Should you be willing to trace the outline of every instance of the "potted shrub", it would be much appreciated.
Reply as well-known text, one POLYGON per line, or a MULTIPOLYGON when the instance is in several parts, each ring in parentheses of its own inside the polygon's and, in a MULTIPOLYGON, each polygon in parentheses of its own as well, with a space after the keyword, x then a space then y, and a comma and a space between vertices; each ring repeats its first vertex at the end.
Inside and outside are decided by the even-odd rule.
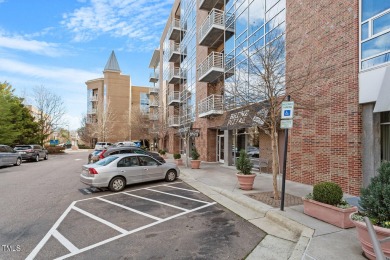
POLYGON ((353 222, 349 219, 350 214, 357 211, 357 207, 349 205, 343 198, 343 193, 341 188, 338 184, 331 182, 322 182, 317 184, 313 188, 313 194, 310 194, 304 198, 302 198, 304 203, 304 213, 315 218, 319 219, 323 221, 341 228, 349 228, 354 227, 353 222))
POLYGON ((241 149, 239 158, 237 160, 236 164, 236 168, 239 172, 235 175, 237 176, 240 187, 243 190, 251 190, 253 187, 254 180, 256 176, 256 174, 252 174, 251 170, 253 165, 250 160, 245 151, 246 150, 242 150, 241 149))
POLYGON ((166 152, 165 150, 160 150, 159 153, 160 154, 162 158, 167 159, 166 152))
POLYGON ((175 161, 178 166, 183 165, 182 159, 181 158, 181 154, 179 153, 174 153, 173 156, 175 160, 175 161))
POLYGON ((194 147, 191 152, 191 158, 192 156, 191 164, 191 168, 194 169, 199 169, 200 167, 200 162, 202 161, 198 160, 200 156, 200 155, 197 151, 196 147, 194 147))
MULTIPOLYGON (((378 170, 379 174, 371 179, 371 183, 365 188, 361 188, 360 205, 363 210, 362 212, 352 213, 350 217, 356 227, 358 239, 361 243, 362 248, 366 257, 370 259, 375 259, 375 254, 373 248, 372 242, 368 233, 366 224, 363 219, 364 216, 367 216, 373 225, 378 240, 380 240, 390 236, 390 162, 381 162, 380 168, 378 170)), ((386 258, 390 258, 390 239, 389 241, 381 243, 381 248, 386 258)))

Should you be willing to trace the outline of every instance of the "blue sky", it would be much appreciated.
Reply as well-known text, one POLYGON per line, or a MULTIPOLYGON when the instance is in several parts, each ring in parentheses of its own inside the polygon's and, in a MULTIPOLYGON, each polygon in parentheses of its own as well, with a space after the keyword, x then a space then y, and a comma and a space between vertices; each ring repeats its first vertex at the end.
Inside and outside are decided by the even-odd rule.
POLYGON ((67 107, 66 119, 73 130, 80 126, 81 115, 86 112, 87 107, 86 98, 87 94, 85 81, 100 77, 112 50, 114 50, 121 69, 122 74, 131 75, 132 85, 150 86, 149 75, 151 71, 148 67, 153 51, 158 46, 160 37, 167 20, 174 0, 0 0, 0 82, 8 81, 16 90, 16 94, 25 97, 28 103, 33 103, 32 96, 32 89, 36 86, 44 86, 62 97, 67 107))

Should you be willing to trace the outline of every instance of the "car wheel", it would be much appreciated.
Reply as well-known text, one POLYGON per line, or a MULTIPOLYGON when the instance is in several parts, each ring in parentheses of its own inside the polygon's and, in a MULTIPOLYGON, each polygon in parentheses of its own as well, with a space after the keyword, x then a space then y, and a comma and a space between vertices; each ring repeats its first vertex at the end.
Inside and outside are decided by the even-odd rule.
POLYGON ((13 165, 18 166, 20 166, 22 162, 22 159, 21 158, 17 158, 16 163, 13 165))
POLYGON ((48 160, 48 154, 45 154, 44 160, 48 160))
POLYGON ((34 162, 35 160, 35 162, 39 162, 39 155, 36 155, 34 162))
POLYGON ((126 184, 125 179, 122 177, 115 177, 110 181, 109 188, 110 190, 114 192, 118 192, 123 190, 125 188, 126 184))
POLYGON ((177 177, 177 175, 176 171, 172 170, 169 170, 166 174, 165 180, 169 182, 173 182, 177 177))

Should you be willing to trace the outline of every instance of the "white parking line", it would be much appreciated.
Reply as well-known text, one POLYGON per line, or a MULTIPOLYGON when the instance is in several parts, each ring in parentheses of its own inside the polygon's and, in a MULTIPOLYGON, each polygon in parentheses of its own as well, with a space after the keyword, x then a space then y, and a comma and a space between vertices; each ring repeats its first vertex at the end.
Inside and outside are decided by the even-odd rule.
POLYGON ((157 217, 156 217, 146 213, 144 213, 135 209, 119 204, 105 199, 99 198, 97 198, 97 199, 111 204, 125 209, 139 214, 153 219, 158 221, 162 219, 157 217))
POLYGON ((189 200, 198 202, 203 203, 207 203, 209 202, 194 199, 178 195, 170 193, 168 193, 152 189, 146 188, 144 189, 147 190, 156 192, 172 196, 181 198, 189 200))
POLYGON ((127 233, 128 231, 119 227, 112 223, 98 217, 75 206, 74 205, 72 209, 73 209, 87 216, 104 224, 114 229, 123 234, 127 233))
POLYGON ((188 191, 196 193, 201 193, 199 191, 188 189, 176 187, 175 186, 166 184, 165 186, 164 184, 164 186, 180 190, 188 191))
POLYGON ((164 205, 174 208, 184 211, 188 211, 189 210, 176 206, 170 204, 155 200, 143 197, 128 193, 124 193, 124 194, 138 198, 149 201, 164 205))
POLYGON ((77 247, 56 230, 54 230, 52 234, 55 238, 71 252, 75 252, 79 250, 77 247))
POLYGON ((84 248, 80 249, 76 252, 73 252, 55 259, 57 260, 61 260, 78 254, 89 250, 113 241, 123 237, 137 232, 156 225, 170 220, 181 216, 210 206, 216 204, 216 202, 213 202, 188 211, 187 212, 183 212, 172 216, 161 220, 138 228, 127 232, 127 233, 116 236, 97 243, 84 248))

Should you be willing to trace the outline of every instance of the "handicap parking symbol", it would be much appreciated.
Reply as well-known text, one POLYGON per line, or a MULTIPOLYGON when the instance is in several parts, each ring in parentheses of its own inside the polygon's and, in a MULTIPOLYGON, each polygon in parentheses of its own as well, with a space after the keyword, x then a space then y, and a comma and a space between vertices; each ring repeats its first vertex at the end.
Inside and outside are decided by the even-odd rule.
POLYGON ((284 110, 284 116, 290 116, 291 114, 291 110, 284 110))

